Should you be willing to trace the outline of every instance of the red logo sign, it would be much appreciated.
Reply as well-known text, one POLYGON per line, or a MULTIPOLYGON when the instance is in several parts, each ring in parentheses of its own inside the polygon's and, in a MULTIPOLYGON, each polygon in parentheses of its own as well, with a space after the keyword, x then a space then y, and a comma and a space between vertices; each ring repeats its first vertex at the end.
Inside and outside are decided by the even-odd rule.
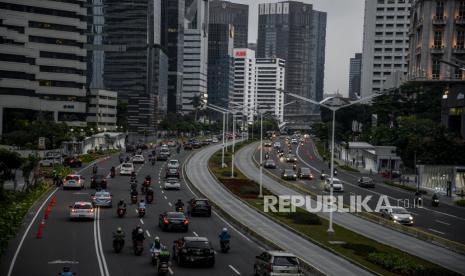
POLYGON ((238 51, 235 53, 235 57, 246 57, 246 51, 238 51))

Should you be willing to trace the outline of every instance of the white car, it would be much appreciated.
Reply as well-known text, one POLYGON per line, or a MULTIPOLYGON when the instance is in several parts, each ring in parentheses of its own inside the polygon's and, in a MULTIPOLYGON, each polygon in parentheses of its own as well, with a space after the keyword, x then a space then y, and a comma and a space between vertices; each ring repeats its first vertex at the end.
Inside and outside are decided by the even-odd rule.
POLYGON ((74 205, 70 206, 70 218, 71 220, 76 219, 89 219, 93 220, 95 216, 94 209, 94 208, 91 202, 75 202, 74 205))
POLYGON ((292 138, 291 140, 291 144, 298 144, 298 140, 296 138, 292 138))
POLYGON ((44 167, 50 167, 55 165, 59 165, 63 162, 61 162, 61 158, 51 157, 45 157, 45 158, 39 161, 39 166, 44 167))
POLYGON ((84 179, 81 175, 73 174, 69 174, 71 175, 67 175, 63 180, 63 189, 70 188, 77 188, 82 189, 85 187, 84 184, 85 180, 84 179))
MULTIPOLYGON (((343 192, 344 190, 343 184, 342 181, 337 178, 333 178, 333 192, 343 192)), ((330 191, 330 186, 331 188, 330 182, 330 178, 326 178, 325 183, 324 189, 327 191, 330 191)))
POLYGON ((143 164, 145 161, 145 159, 143 155, 136 155, 132 157, 132 162, 136 164, 137 163, 143 164))
POLYGON ((213 138, 212 139, 212 143, 217 143, 220 141, 215 137, 213 138))
POLYGON ((278 149, 282 148, 281 147, 281 142, 277 141, 275 142, 274 143, 273 148, 278 149))
POLYGON ((120 167, 120 175, 130 175, 135 171, 134 169, 134 165, 131 163, 122 163, 120 167))
POLYGON ((393 207, 388 207, 381 209, 380 208, 380 213, 383 218, 389 219, 396 223, 407 225, 413 225, 414 221, 413 217, 405 208, 392 206, 393 207))
POLYGON ((171 161, 170 159, 167 165, 168 170, 169 169, 173 168, 174 169, 178 169, 180 166, 180 162, 178 160, 172 159, 171 161))
POLYGON ((169 189, 175 189, 180 190, 181 186, 179 179, 175 178, 167 178, 164 184, 164 189, 168 190, 169 189))

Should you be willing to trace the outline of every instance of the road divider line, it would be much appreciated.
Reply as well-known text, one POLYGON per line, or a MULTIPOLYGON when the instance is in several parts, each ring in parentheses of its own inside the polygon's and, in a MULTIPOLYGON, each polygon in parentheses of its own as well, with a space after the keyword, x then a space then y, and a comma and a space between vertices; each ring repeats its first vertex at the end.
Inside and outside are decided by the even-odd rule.
POLYGON ((164 194, 164 191, 162 189, 161 193, 164 194))
POLYGON ((97 218, 98 220, 97 212, 99 211, 96 211, 94 215, 93 229, 94 231, 94 244, 97 257, 98 264, 100 272, 100 275, 105 276, 102 264, 101 256, 100 255, 98 246, 97 229, 97 218))
POLYGON ((431 228, 428 228, 428 230, 442 235, 445 235, 445 233, 431 228))
POLYGON ((449 226, 452 224, 442 221, 438 220, 434 220, 437 222, 441 224, 443 224, 449 226))
POLYGON ((171 275, 175 274, 174 273, 172 269, 171 268, 170 266, 168 269, 168 270, 171 275))
POLYGON ((164 196, 164 199, 167 200, 167 198, 168 197, 164 196))
POLYGON ((191 232, 197 237, 199 236, 195 231, 191 232))
POLYGON ((170 202, 168 202, 168 204, 171 208, 172 207, 172 203, 170 202))
POLYGON ((151 236, 148 230, 146 230, 146 233, 148 237, 152 237, 151 236))
POLYGON ((135 213, 138 214, 138 209, 135 209, 135 213))
POLYGON ((230 269, 234 271, 237 275, 241 275, 241 273, 235 268, 231 265, 228 265, 230 269))
POLYGON ((144 222, 141 218, 140 220, 140 221, 143 226, 144 222))
POLYGON ((97 235, 98 239, 99 249, 101 256, 101 258, 105 274, 103 275, 108 276, 110 275, 108 269, 108 268, 103 250, 102 242, 101 240, 100 221, 100 207, 98 207, 97 210, 98 217, 97 222, 97 235))

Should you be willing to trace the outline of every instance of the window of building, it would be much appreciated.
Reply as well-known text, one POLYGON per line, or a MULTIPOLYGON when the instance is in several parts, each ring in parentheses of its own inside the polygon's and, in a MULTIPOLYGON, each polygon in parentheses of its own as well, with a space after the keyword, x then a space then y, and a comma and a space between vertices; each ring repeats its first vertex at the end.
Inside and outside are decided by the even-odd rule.
POLYGON ((436 7, 435 16, 439 19, 443 19, 444 15, 444 1, 440 0, 438 1, 436 1, 436 7))
POLYGON ((464 19, 465 17, 465 1, 460 1, 460 2, 458 10, 458 16, 460 19, 464 19))
POLYGON ((459 31, 457 31, 456 48, 460 49, 464 49, 465 45, 465 31, 461 30, 459 31))
POLYGON ((435 59, 433 59, 432 64, 432 79, 439 79, 441 65, 439 60, 435 59))
POLYGON ((380 7, 379 8, 378 6, 377 11, 384 11, 384 8, 380 7))
POLYGON ((382 44, 383 41, 381 40, 375 40, 375 44, 382 44))
POLYGON ((434 32, 433 44, 434 48, 441 48, 442 46, 442 35, 443 35, 442 31, 437 30, 437 31, 434 32))
POLYGON ((394 11, 394 7, 389 7, 388 6, 387 11, 394 11))
POLYGON ((392 40, 385 40, 386 45, 387 44, 390 44, 394 41, 392 40))
POLYGON ((384 4, 385 1, 383 0, 378 0, 377 3, 380 4, 384 4))
POLYGON ((376 32, 375 35, 378 36, 382 36, 383 34, 383 32, 376 32))
POLYGON ((380 20, 384 19, 384 16, 376 16, 377 21, 378 20, 380 20))

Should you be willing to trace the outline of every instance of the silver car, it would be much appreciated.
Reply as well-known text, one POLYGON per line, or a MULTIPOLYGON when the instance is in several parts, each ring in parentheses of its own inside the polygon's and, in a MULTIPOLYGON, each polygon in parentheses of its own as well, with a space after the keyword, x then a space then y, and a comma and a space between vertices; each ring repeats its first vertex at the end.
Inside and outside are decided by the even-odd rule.
POLYGON ((261 254, 257 256, 255 261, 254 268, 254 275, 267 276, 281 275, 284 276, 303 276, 302 270, 300 267, 300 263, 298 258, 294 254, 286 252, 280 251, 266 251, 261 254))
POLYGON ((104 190, 96 192, 93 196, 92 194, 92 202, 94 206, 107 207, 112 207, 112 197, 110 193, 104 190))
POLYGON ((181 186, 179 179, 175 178, 167 178, 164 184, 164 188, 165 190, 172 189, 180 190, 181 186))
POLYGON ((391 220, 395 223, 397 223, 407 225, 413 225, 414 223, 414 219, 413 217, 405 208, 401 207, 387 207, 379 210, 382 217, 391 220))

